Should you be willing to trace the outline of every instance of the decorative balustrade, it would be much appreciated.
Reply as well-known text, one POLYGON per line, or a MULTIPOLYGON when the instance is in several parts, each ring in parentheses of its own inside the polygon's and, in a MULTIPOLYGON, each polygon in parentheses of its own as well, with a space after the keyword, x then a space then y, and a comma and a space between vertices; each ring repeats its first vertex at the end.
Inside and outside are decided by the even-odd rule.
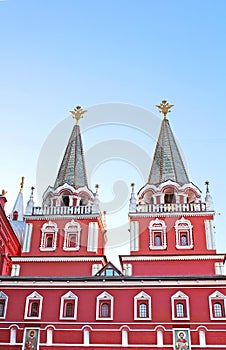
POLYGON ((88 215, 93 213, 92 208, 92 206, 52 206, 48 207, 34 207, 33 210, 32 215, 38 216, 55 215, 88 215))
POLYGON ((141 204, 137 206, 137 208, 136 212, 139 213, 159 213, 180 212, 207 212, 206 203, 171 203, 169 204, 141 204))

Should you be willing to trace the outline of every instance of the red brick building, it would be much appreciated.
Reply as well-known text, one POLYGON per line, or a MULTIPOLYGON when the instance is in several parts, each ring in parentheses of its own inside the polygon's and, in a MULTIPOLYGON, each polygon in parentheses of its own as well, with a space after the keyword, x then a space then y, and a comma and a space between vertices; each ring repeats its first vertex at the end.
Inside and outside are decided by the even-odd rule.
MULTIPOLYGON (((33 189, 24 214, 21 203, 21 191, 9 220, 4 213, 4 195, 0 196, 1 243, 1 263, 0 300, 0 349, 87 349, 117 349, 121 347, 135 349, 226 349, 226 279, 223 268, 225 256, 216 253, 212 224, 214 216, 213 205, 207 182, 205 199, 201 199, 201 192, 189 179, 167 118, 170 105, 164 100, 159 107, 164 117, 162 123, 148 181, 139 191, 136 197, 133 184, 129 207, 130 255, 120 257, 121 271, 107 261, 104 252, 106 237, 105 214, 100 212, 97 185, 95 194, 88 187, 80 129, 77 123, 73 128, 54 186, 49 186, 43 195, 42 207, 35 207, 33 200, 33 189)), ((73 116, 78 122, 84 111, 78 107, 73 111, 73 116)))

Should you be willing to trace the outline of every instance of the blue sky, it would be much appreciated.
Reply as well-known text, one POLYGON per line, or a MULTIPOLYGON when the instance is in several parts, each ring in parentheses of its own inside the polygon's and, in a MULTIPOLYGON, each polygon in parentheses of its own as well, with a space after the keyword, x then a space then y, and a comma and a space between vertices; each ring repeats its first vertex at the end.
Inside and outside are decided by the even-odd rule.
MULTIPOLYGON (((204 181, 209 180, 216 211, 222 215, 216 215, 217 246, 219 252, 226 251, 224 224, 226 219, 225 208, 225 162, 226 140, 225 133, 226 123, 224 102, 226 93, 225 75, 226 49, 226 1, 165 1, 139 1, 129 0, 119 1, 37 0, 0 0, 0 29, 1 37, 0 74, 1 152, 1 166, 0 185, 8 191, 8 211, 12 208, 13 202, 17 195, 21 176, 25 175, 25 201, 28 197, 30 185, 35 185, 37 162, 41 148, 52 129, 69 115, 68 111, 78 104, 87 107, 105 103, 120 102, 141 107, 159 115, 154 106, 164 98, 175 105, 170 117, 170 123, 186 157, 191 181, 204 191, 204 181)), ((137 144, 141 142, 139 135, 134 139, 137 144)), ((115 130, 109 132, 111 138, 115 130)))

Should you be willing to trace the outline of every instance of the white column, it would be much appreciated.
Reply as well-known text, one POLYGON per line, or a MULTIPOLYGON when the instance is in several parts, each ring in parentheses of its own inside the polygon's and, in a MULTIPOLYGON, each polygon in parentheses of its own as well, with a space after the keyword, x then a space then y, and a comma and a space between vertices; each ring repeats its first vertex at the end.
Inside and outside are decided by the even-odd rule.
POLYGON ((204 346, 205 348, 206 344, 206 340, 205 331, 204 330, 200 330, 199 333, 199 338, 200 346, 204 346))
POLYGON ((128 346, 128 331, 125 329, 123 329, 122 332, 122 346, 128 346))
POLYGON ((53 335, 53 331, 50 327, 48 330, 47 328, 47 345, 52 345, 53 335))
POLYGON ((85 346, 89 346, 90 340, 90 338, 89 329, 84 329, 83 335, 84 339, 84 344, 85 346))
POLYGON ((139 249, 139 222, 137 221, 131 221, 130 226, 130 250, 133 251, 138 251, 139 249))
POLYGON ((16 333, 17 329, 14 327, 13 326, 10 330, 10 344, 16 344, 16 333))
POLYGON ((163 334, 162 330, 157 330, 157 345, 158 347, 162 347, 163 345, 163 334))

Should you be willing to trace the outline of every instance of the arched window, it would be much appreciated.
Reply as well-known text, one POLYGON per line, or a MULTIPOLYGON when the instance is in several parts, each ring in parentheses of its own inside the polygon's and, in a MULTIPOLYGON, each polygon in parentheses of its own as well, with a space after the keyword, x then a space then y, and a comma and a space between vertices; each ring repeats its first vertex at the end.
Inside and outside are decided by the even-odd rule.
POLYGON ((175 203, 176 201, 174 191, 172 188, 169 188, 165 190, 164 195, 164 203, 167 204, 175 203))
POLYGON ((73 308, 74 310, 74 303, 71 302, 67 302, 65 306, 65 317, 73 317, 74 312, 73 308))
POLYGON ((69 200, 70 202, 69 197, 68 195, 63 195, 62 197, 63 201, 63 205, 65 206, 69 206, 69 200))
POLYGON ((109 304, 104 302, 104 303, 101 304, 100 313, 102 318, 103 317, 109 317, 109 304))
POLYGON ((2 300, 0 302, 0 317, 3 317, 4 316, 5 306, 5 302, 6 301, 2 300))
POLYGON ((104 292, 97 296, 96 309, 96 319, 99 320, 104 319, 108 320, 112 320, 113 318, 113 298, 108 292, 104 292))
POLYGON ((147 316, 147 304, 145 303, 140 303, 139 306, 139 317, 143 317, 146 318, 147 316))
POLYGON ((215 303, 214 304, 214 317, 222 317, 223 315, 222 307, 221 303, 217 302, 215 303))
POLYGON ((161 235, 157 234, 155 237, 155 246, 161 246, 162 244, 161 239, 161 235))
POLYGON ((46 240, 46 247, 51 248, 52 248, 53 242, 53 235, 47 235, 46 240))
POLYGON ((188 245, 187 234, 182 234, 181 237, 181 245, 183 246, 187 246, 188 245))
POLYGON ((18 219, 18 211, 15 210, 13 213, 13 221, 17 221, 18 219))
POLYGON ((72 319, 76 319, 77 317, 77 312, 78 298, 75 294, 70 291, 69 291, 61 297, 60 315, 60 319, 65 319, 67 318, 72 319))
POLYGON ((32 302, 30 305, 30 315, 28 316, 33 317, 38 317, 39 313, 39 303, 37 302, 32 302))
POLYGON ((146 293, 146 292, 143 291, 138 294, 134 296, 134 320, 140 320, 142 319, 151 320, 151 296, 146 293))
POLYGON ((42 304, 43 298, 40 294, 35 291, 26 298, 25 313, 24 318, 27 319, 33 318, 38 319, 36 318, 40 319, 41 317, 42 304))
POLYGON ((176 306, 176 317, 184 317, 184 304, 182 303, 177 303, 176 306))
POLYGON ((220 292, 218 291, 216 291, 210 295, 209 296, 209 304, 210 318, 211 320, 215 320, 220 318, 226 320, 226 296, 220 292))
POLYGON ((189 298, 187 295, 180 291, 179 291, 172 295, 171 298, 172 315, 172 319, 175 320, 179 319, 188 320, 190 319, 189 300, 189 298))

